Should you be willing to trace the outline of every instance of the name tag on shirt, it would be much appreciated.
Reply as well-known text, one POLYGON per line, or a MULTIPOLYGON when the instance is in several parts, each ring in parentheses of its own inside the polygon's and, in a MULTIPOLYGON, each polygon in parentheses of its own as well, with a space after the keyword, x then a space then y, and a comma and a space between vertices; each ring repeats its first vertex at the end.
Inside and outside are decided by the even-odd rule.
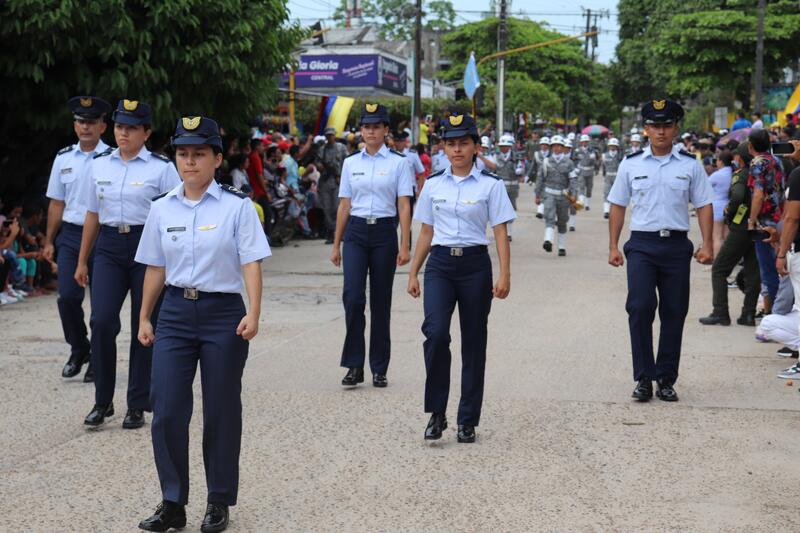
POLYGON ((363 172, 354 172, 353 171, 352 176, 361 176, 366 174, 363 172))
POLYGON ((690 179, 689 176, 676 176, 677 179, 684 180, 688 180, 690 179))
POLYGON ((62 170, 61 168, 60 174, 63 175, 74 172, 72 168, 63 168, 62 170))
POLYGON ((438 203, 442 203, 446 202, 446 198, 432 198, 432 203, 436 204, 438 203))
POLYGON ((168 229, 167 227, 167 232, 181 232, 186 231, 186 227, 169 227, 168 229))
POLYGON ((112 181, 108 180, 99 180, 95 183, 97 183, 97 185, 108 185, 112 184, 112 181))
POLYGON ((207 225, 201 226, 197 228, 198 230, 203 231, 212 230, 217 228, 217 225, 215 224, 210 224, 212 225, 207 225))
POLYGON ((649 177, 647 176, 637 176, 632 179, 634 180, 639 180, 646 179, 649 177))

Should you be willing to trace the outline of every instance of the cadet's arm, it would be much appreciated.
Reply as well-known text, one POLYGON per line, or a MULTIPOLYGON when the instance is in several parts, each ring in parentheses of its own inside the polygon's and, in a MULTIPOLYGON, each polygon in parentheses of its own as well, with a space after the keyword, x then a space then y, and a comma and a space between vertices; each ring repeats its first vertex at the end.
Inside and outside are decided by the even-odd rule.
POLYGON ((417 298, 421 293, 419 285, 418 274, 430 251, 433 235, 433 226, 428 224, 422 223, 410 269, 409 272, 409 278, 407 291, 412 297, 417 298))
POLYGON ((144 321, 149 321, 153 310, 158 299, 163 289, 165 282, 165 267, 148 265, 145 273, 143 285, 142 300, 139 317, 140 323, 144 321))
POLYGON ((510 245, 508 241, 507 226, 506 222, 493 227, 493 231, 500 265, 500 274, 493 290, 493 294, 496 298, 503 299, 507 297, 510 291, 510 245))
POLYGON ((60 200, 51 199, 48 208, 48 214, 46 240, 46 245, 52 245, 62 223, 63 214, 65 207, 65 202, 60 200))
POLYGON ((401 250, 410 250, 411 246, 411 205, 409 196, 402 196, 398 198, 398 212, 401 230, 401 250))

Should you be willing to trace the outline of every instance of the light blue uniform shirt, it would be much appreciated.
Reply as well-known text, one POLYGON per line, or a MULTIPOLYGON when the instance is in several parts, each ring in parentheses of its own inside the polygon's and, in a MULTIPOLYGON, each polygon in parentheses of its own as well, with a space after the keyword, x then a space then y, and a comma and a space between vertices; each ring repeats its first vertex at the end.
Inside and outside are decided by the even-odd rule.
POLYGON ((374 156, 368 155, 366 148, 347 157, 343 162, 339 192, 339 198, 351 198, 351 215, 364 218, 373 217, 380 218, 397 216, 396 202, 399 196, 413 196, 414 179, 406 158, 383 145, 374 156))
POLYGON ((713 201, 713 191, 705 171, 695 156, 681 151, 675 146, 667 156, 657 157, 652 154, 651 148, 647 147, 641 154, 629 156, 622 161, 619 167, 616 179, 608 197, 608 202, 625 207, 632 202, 630 227, 631 231, 652 231, 667 230, 688 231, 690 227, 688 205, 690 201, 697 209, 709 204, 713 201))
POLYGON ((53 162, 47 189, 47 197, 56 200, 63 201, 65 205, 62 220, 65 222, 82 226, 84 222, 87 208, 86 198, 84 189, 85 181, 85 170, 89 163, 95 155, 102 153, 110 147, 100 140, 92 152, 82 152, 78 143, 60 151, 53 162))
POLYGON ((241 293, 243 287, 241 266, 271 256, 269 245, 255 209, 249 198, 242 198, 236 194, 226 192, 218 182, 212 182, 198 204, 194 205, 185 198, 183 184, 178 185, 165 196, 154 201, 146 222, 135 258, 137 262, 153 266, 165 267, 166 284, 183 288, 192 288, 207 292, 241 293))
POLYGON ((443 149, 431 156, 431 172, 434 173, 446 169, 450 163, 443 149))
POLYGON ((469 176, 459 182, 452 174, 452 169, 450 165, 441 174, 431 175, 424 185, 416 205, 415 220, 433 226, 434 232, 432 244, 453 247, 464 247, 490 244, 486 232, 487 223, 493 227, 513 220, 517 217, 502 181, 494 175, 480 170, 474 165, 469 176))
POLYGON ((413 175, 424 173, 424 167, 419 156, 416 151, 410 150, 410 148, 405 148, 403 151, 403 155, 405 155, 411 167, 413 175))
POLYGON ((144 224, 150 209, 152 198, 160 194, 171 190, 181 183, 176 167, 168 158, 151 153, 144 146, 134 158, 126 162, 121 159, 118 147, 109 154, 96 156, 86 168, 87 176, 86 192, 87 210, 98 214, 100 224, 112 226, 144 224))

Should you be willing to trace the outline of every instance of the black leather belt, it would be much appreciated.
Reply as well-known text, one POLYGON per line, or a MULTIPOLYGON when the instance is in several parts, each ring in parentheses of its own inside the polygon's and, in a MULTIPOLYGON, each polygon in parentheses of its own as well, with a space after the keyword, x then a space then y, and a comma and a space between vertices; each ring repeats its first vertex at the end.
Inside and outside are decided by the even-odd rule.
POLYGON ((453 247, 437 245, 432 247, 431 252, 433 253, 447 255, 454 257, 458 257, 483 253, 488 253, 488 247, 485 245, 480 245, 465 247, 453 247))

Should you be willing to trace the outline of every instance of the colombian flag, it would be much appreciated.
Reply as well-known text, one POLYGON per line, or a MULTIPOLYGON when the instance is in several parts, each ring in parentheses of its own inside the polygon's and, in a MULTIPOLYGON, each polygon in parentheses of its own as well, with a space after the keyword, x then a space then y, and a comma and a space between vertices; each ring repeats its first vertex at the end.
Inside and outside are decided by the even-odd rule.
POLYGON ((341 96, 327 96, 322 98, 317 119, 314 130, 315 135, 321 134, 325 128, 331 127, 336 129, 338 138, 344 130, 351 109, 355 101, 353 98, 341 96))

